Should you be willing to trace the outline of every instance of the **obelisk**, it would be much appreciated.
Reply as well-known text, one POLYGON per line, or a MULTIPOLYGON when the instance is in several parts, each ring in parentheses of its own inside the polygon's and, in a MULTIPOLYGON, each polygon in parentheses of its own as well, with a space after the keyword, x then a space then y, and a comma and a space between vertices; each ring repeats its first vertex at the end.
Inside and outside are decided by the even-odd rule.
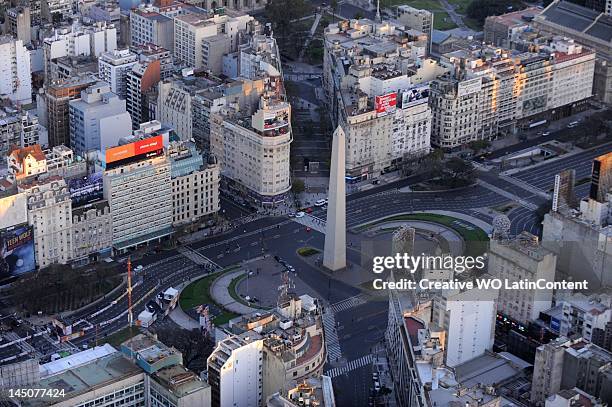
POLYGON ((326 227, 323 261, 323 266, 332 271, 343 269, 346 267, 346 202, 345 179, 345 134, 342 128, 338 126, 333 135, 331 162, 326 227))

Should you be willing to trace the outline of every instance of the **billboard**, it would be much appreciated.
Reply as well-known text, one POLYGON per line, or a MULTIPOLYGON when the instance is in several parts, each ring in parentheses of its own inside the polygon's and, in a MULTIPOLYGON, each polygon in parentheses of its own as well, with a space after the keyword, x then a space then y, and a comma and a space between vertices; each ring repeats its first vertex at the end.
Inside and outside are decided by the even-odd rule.
POLYGON ((102 199, 103 195, 103 179, 102 172, 97 172, 84 177, 71 179, 70 178, 68 185, 73 207, 77 207, 102 199))
POLYGON ((423 86, 416 86, 412 88, 402 91, 401 96, 401 108, 403 109, 411 106, 418 105, 423 103, 427 103, 429 95, 429 88, 428 84, 423 86))
POLYGON ((32 227, 28 225, 20 225, 0 232, 0 280, 10 277, 18 276, 31 271, 35 270, 34 240, 32 227))
POLYGON ((375 96, 375 108, 378 116, 382 116, 388 113, 395 111, 397 103, 397 94, 398 93, 394 92, 389 94, 381 96, 375 96))
POLYGON ((460 97, 475 93, 480 91, 482 86, 482 78, 477 78, 460 82, 458 86, 458 96, 460 97))
POLYGON ((158 135, 131 143, 107 149, 105 155, 105 162, 107 164, 134 157, 155 151, 163 149, 163 136, 158 135))

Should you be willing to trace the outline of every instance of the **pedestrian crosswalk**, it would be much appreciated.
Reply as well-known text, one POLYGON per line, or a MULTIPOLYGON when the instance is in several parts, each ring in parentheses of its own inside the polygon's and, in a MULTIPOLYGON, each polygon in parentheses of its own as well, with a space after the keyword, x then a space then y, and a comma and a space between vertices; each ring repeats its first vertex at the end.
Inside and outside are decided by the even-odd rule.
POLYGON ((208 265, 211 269, 216 270, 222 268, 210 259, 199 252, 186 245, 177 247, 177 251, 190 260, 196 264, 202 266, 206 266, 208 265))
POLYGON ((348 363, 344 366, 338 367, 328 370, 325 374, 331 378, 333 378, 349 372, 367 365, 372 363, 373 359, 372 355, 369 354, 362 357, 352 361, 348 363))
POLYGON ((335 361, 341 358, 341 351, 340 347, 337 333, 336 328, 336 323, 333 312, 326 310, 323 314, 323 324, 325 336, 325 341, 328 358, 328 361, 335 361))
POLYGON ((331 306, 331 310, 335 313, 342 312, 360 305, 366 303, 366 297, 362 293, 358 295, 354 296, 341 301, 332 305, 331 306))

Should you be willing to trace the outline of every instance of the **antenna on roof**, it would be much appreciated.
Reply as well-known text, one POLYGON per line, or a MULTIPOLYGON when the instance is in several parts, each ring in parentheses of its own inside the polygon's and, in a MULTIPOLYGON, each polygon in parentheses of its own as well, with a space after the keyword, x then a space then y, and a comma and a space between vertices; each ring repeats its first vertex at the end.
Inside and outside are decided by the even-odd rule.
POLYGON ((383 22, 381 21, 380 8, 380 0, 377 0, 377 5, 376 18, 375 16, 376 22, 383 22))

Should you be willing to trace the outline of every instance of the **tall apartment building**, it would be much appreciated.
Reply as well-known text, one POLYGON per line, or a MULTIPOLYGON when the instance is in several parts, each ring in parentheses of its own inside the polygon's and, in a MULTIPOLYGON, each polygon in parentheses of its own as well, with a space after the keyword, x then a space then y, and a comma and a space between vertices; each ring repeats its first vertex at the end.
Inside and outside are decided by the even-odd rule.
POLYGON ((259 107, 250 117, 239 116, 238 112, 228 115, 212 115, 210 125, 211 129, 210 136, 211 152, 218 158, 221 165, 221 173, 225 180, 227 189, 235 191, 259 204, 266 205, 282 202, 291 188, 290 177, 290 145, 292 141, 291 122, 291 105, 275 93, 280 86, 280 78, 270 79, 261 98, 259 107))
POLYGON ((131 116, 126 112, 126 101, 119 98, 116 94, 112 93, 109 86, 104 82, 99 82, 81 91, 81 99, 71 100, 69 104, 70 138, 70 145, 77 155, 85 156, 88 151, 99 150, 103 151, 107 148, 117 145, 120 138, 130 135, 132 130, 131 116))
POLYGON ((220 169, 214 156, 210 155, 205 163, 203 158, 193 142, 172 142, 168 148, 167 154, 171 164, 173 220, 173 226, 198 221, 206 216, 214 214, 219 211, 219 189, 220 169))
POLYGON ((154 44, 172 52, 174 51, 174 25, 173 18, 187 13, 200 14, 206 15, 205 10, 199 8, 182 2, 170 0, 159 0, 151 4, 142 4, 130 10, 129 26, 130 32, 130 45, 135 46, 141 45, 154 44))
POLYGON ((55 263, 60 264, 67 264, 72 254, 72 208, 69 190, 64 179, 58 176, 53 176, 47 178, 21 183, 17 189, 21 192, 25 192, 28 200, 28 223, 33 227, 36 262, 39 268, 43 268, 55 263))
POLYGON ((23 42, 26 46, 31 44, 31 29, 32 23, 30 13, 30 8, 26 6, 20 6, 8 9, 7 8, 5 15, 4 30, 3 32, 7 34, 11 34, 15 39, 23 42))
POLYGON ((203 63, 202 52, 202 42, 203 38, 217 35, 217 26, 209 20, 208 16, 203 14, 185 14, 174 18, 174 56, 177 64, 195 68, 201 68, 203 63))
POLYGON ((117 47, 117 30, 114 25, 103 22, 98 22, 88 25, 84 25, 77 22, 68 28, 59 29, 54 31, 54 35, 44 40, 43 45, 44 62, 46 78, 46 82, 56 78, 51 77, 51 61, 61 57, 70 56, 89 56, 100 57, 103 53, 115 51, 117 47))
POLYGON ((172 233, 172 206, 168 204, 172 199, 171 172, 170 163, 164 153, 163 141, 162 136, 154 136, 106 150, 105 158, 104 185, 104 197, 109 203, 112 215, 113 233, 113 245, 115 250, 121 252, 126 249, 160 239, 172 233))
POLYGON ((407 293, 389 290, 389 307, 387 328, 385 332, 385 343, 389 365, 396 392, 396 399, 400 405, 424 407, 428 405, 423 384, 420 380, 417 371, 416 359, 414 348, 417 344, 412 342, 413 338, 408 332, 404 314, 415 306, 415 299, 407 293))
MULTIPOLYGON (((246 33, 250 30, 250 26, 254 19, 250 15, 235 13, 216 13, 211 16, 201 13, 191 13, 178 16, 174 18, 174 52, 175 60, 178 64, 198 69, 211 66, 221 67, 222 51, 233 52, 237 50, 239 35, 246 33), (220 50, 214 47, 220 45, 220 50)), ((219 71, 212 73, 219 74, 219 71)))
POLYGON ((359 20, 328 27, 325 34, 324 75, 324 86, 329 102, 333 122, 343 128, 346 134, 346 173, 357 178, 374 178, 385 172, 399 167, 402 163, 426 154, 430 150, 431 111, 427 103, 430 91, 425 82, 436 77, 439 73, 437 66, 418 62, 425 53, 427 44, 396 25, 388 23, 377 23, 367 20, 359 20), (370 55, 373 51, 376 57, 370 55))
POLYGON ((433 300, 432 323, 446 332, 444 345, 445 353, 445 362, 447 366, 454 367, 476 357, 480 356, 493 349, 496 314, 496 301, 498 295, 498 290, 492 289, 482 290, 475 289, 463 291, 456 290, 443 292, 433 300))
POLYGON ((251 407, 259 407, 263 401, 262 386, 263 350, 264 341, 262 336, 253 331, 229 337, 220 341, 207 360, 208 381, 211 388, 211 407, 228 407, 232 406, 251 407))
POLYGON ((220 80, 213 78, 209 78, 189 76, 171 78, 161 81, 158 86, 157 116, 157 120, 173 128, 178 136, 183 140, 187 140, 191 138, 193 131, 193 108, 192 103, 195 95, 208 88, 221 84, 220 80))
POLYGON ((127 95, 127 77, 132 68, 137 63, 138 57, 127 49, 123 50, 115 50, 101 54, 98 61, 98 74, 101 80, 107 82, 110 86, 110 90, 122 99, 126 99, 127 95))
POLYGON ((172 52, 160 46, 148 43, 150 44, 136 45, 130 47, 130 51, 138 55, 139 62, 144 63, 149 63, 153 61, 160 61, 160 75, 161 79, 165 79, 171 76, 174 69, 172 52))
POLYGON ((0 155, 7 156, 9 151, 12 146, 25 147, 31 146, 39 143, 39 131, 38 118, 27 111, 23 111, 20 109, 14 109, 11 107, 4 109, 0 109, 0 143, 0 155))
POLYGON ((41 5, 40 10, 41 20, 51 24, 58 21, 62 21, 66 18, 71 16, 73 12, 73 7, 74 5, 72 0, 41 0, 40 3, 41 5))
POLYGON ((132 125, 135 130, 139 125, 152 119, 149 114, 148 102, 149 96, 156 97, 155 89, 160 80, 160 60, 148 62, 138 62, 132 66, 126 77, 126 108, 132 119, 132 125))
POLYGON ((427 35, 428 42, 427 49, 427 54, 431 53, 431 45, 434 23, 434 14, 430 11, 419 9, 406 5, 401 5, 396 7, 396 19, 408 28, 422 32, 427 35))
POLYGON ((441 56, 441 64, 451 71, 446 75, 431 82, 430 104, 433 112, 432 143, 443 148, 453 148, 478 140, 495 138, 500 133, 511 133, 521 127, 528 127, 529 123, 538 120, 569 115, 573 109, 591 96, 594 61, 595 54, 567 39, 556 39, 549 44, 539 46, 538 52, 529 52, 511 55, 510 51, 484 47, 474 50, 457 50, 441 56))
POLYGON ((556 36, 562 35, 574 39, 576 43, 581 44, 595 51, 596 55, 592 90, 595 98, 607 104, 612 103, 612 40, 608 34, 612 26, 612 16, 580 6, 568 1, 556 0, 534 17, 533 24, 534 28, 548 34, 556 36))
POLYGON ((0 95, 8 98, 15 103, 28 104, 32 102, 32 84, 30 64, 30 56, 28 51, 21 40, 16 40, 11 36, 0 36, 0 95))
MULTIPOLYGON (((556 265, 556 255, 540 245, 537 237, 523 231, 519 236, 511 240, 504 240, 492 239, 489 251, 489 262, 488 273, 495 277, 512 282, 518 282, 523 280, 536 281, 542 279, 548 282, 554 281, 556 265)), ((513 290, 501 289, 497 303, 497 311, 521 323, 526 325, 531 321, 536 320, 541 312, 551 307, 553 294, 551 290, 513 290)))
POLYGON ((50 83, 45 92, 38 100, 39 111, 45 112, 46 123, 50 147, 61 145, 70 146, 69 119, 69 102, 80 97, 83 90, 97 82, 97 77, 90 75, 89 74, 50 83))
POLYGON ((537 349, 532 382, 531 403, 536 406, 543 406, 548 396, 555 394, 560 390, 577 388, 589 394, 602 400, 610 400, 612 396, 611 383, 612 385, 612 353, 605 350, 583 339, 568 340, 563 336, 556 340, 541 346, 537 349))

